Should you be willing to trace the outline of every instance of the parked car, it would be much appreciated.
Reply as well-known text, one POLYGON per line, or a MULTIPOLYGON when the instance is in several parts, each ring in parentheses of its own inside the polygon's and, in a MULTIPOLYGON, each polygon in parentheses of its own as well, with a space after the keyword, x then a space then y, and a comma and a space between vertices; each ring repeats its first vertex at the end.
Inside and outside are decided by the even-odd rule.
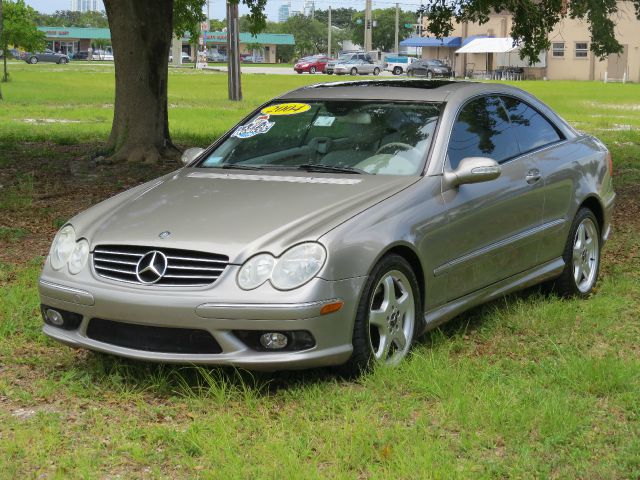
POLYGON ((224 54, 217 52, 212 52, 207 55, 207 60, 210 62, 218 63, 227 62, 227 56, 224 54))
POLYGON ((299 74, 306 72, 313 74, 318 72, 325 73, 326 67, 329 60, 328 56, 322 55, 315 55, 313 56, 305 57, 299 60, 294 66, 294 70, 299 74))
POLYGON ((358 374, 375 364, 397 364, 406 356, 415 338, 467 309, 536 283, 553 280, 559 294, 586 297, 596 286, 602 246, 609 236, 614 199, 611 154, 597 138, 577 131, 533 95, 507 85, 468 82, 391 80, 376 82, 338 82, 300 88, 259 107, 207 149, 190 149, 184 154, 185 167, 120 194, 76 215, 57 233, 38 282, 45 334, 66 344, 136 359, 176 363, 233 365, 246 368, 271 370, 333 365, 346 375, 358 374))
POLYGON ((43 52, 33 53, 25 53, 22 59, 31 64, 36 64, 39 62, 51 62, 61 64, 65 64, 69 62, 70 58, 65 54, 57 53, 51 50, 47 49, 43 52))
POLYGON ((439 77, 449 78, 453 76, 453 70, 447 65, 439 60, 420 60, 413 63, 407 67, 407 76, 414 77, 420 76, 430 78, 428 79, 439 77))
POLYGON ((360 60, 373 61, 371 56, 364 52, 353 52, 351 53, 344 53, 340 54, 336 60, 331 59, 329 60, 325 69, 325 73, 330 74, 330 75, 334 73, 335 66, 339 63, 345 63, 352 60, 360 60))
POLYGON ((97 61, 112 61, 114 60, 114 56, 113 51, 109 48, 108 48, 104 50, 103 49, 99 49, 93 50, 92 55, 92 60, 97 61))
POLYGON ((395 75, 400 75, 406 72, 408 66, 418 60, 414 57, 400 56, 389 56, 385 58, 385 70, 391 72, 395 75))
POLYGON ((248 53, 244 54, 241 54, 240 58, 241 62, 246 63, 264 63, 264 57, 257 54, 248 53))
POLYGON ((382 65, 368 60, 358 59, 350 60, 344 63, 337 63, 334 68, 334 73, 337 75, 344 75, 348 74, 353 76, 356 75, 365 75, 372 74, 377 76, 382 69, 382 65))
MULTIPOLYGON (((187 63, 191 62, 191 57, 185 52, 181 52, 181 63, 187 63)), ((171 62, 173 62, 173 55, 171 54, 170 53, 168 61, 171 62)))
MULTIPOLYGON (((15 48, 13 48, 8 50, 9 56, 11 58, 13 58, 17 60, 24 60, 23 56, 26 54, 24 53, 15 48)), ((0 58, 4 58, 4 51, 0 49, 0 58)))
POLYGON ((79 52, 75 52, 71 57, 74 61, 79 60, 88 60, 89 58, 89 52, 87 51, 77 51, 79 52))

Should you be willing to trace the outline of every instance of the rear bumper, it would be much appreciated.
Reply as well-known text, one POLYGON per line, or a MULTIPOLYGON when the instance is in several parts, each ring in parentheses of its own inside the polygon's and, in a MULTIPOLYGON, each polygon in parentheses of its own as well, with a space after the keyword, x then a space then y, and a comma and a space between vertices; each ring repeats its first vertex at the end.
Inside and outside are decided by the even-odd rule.
POLYGON ((269 371, 284 369, 295 369, 342 364, 348 360, 352 351, 351 341, 355 311, 364 277, 334 282, 316 279, 312 290, 320 299, 291 303, 254 303, 249 300, 245 303, 220 303, 196 293, 176 295, 150 296, 135 290, 101 288, 83 289, 73 285, 64 285, 42 278, 39 284, 41 303, 48 307, 82 315, 79 327, 67 330, 48 324, 44 325, 43 332, 48 336, 69 346, 88 349, 138 360, 172 363, 226 365, 269 371), (91 319, 104 319, 123 323, 147 326, 203 330, 209 333, 221 347, 222 353, 190 354, 147 351, 143 348, 128 348, 90 338, 87 332, 91 319), (315 347, 297 351, 258 351, 245 344, 234 331, 309 331, 315 340, 315 347), (338 299, 345 301, 341 311, 324 315, 319 314, 321 307, 338 299))

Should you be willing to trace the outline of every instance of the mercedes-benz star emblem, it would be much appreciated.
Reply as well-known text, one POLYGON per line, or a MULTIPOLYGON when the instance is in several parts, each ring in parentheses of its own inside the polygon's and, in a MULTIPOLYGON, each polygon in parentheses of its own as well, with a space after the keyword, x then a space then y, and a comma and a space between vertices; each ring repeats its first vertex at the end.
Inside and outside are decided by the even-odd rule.
POLYGON ((160 239, 165 239, 171 235, 171 232, 169 231, 164 231, 160 233, 159 236, 160 239))
POLYGON ((154 284, 161 280, 165 274, 168 266, 168 261, 166 256, 160 251, 151 251, 144 255, 138 262, 136 270, 136 275, 139 281, 144 284, 154 284))

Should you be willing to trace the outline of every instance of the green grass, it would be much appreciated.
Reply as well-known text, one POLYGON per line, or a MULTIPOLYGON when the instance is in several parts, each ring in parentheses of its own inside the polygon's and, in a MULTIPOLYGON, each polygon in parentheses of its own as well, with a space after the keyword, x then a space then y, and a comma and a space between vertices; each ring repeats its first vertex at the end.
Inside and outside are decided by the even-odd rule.
MULTIPOLYGON (((589 300, 562 300, 535 289, 474 309, 424 337, 399 369, 382 368, 358 382, 343 382, 323 371, 271 375, 216 369, 146 364, 68 348, 43 338, 36 287, 42 257, 25 265, 0 263, 0 478, 274 478, 568 478, 619 479, 640 477, 640 323, 637 315, 640 310, 640 229, 637 186, 640 179, 640 86, 569 82, 520 82, 520 86, 537 95, 579 128, 597 134, 613 151, 620 201, 615 232, 605 251, 601 283, 589 300)), ((114 72, 91 67, 11 65, 13 82, 2 86, 6 99, 0 110, 0 167, 19 165, 18 158, 1 159, 2 147, 22 142, 20 156, 47 146, 37 142, 95 145, 109 134, 114 72), (25 117, 79 120, 68 124, 24 124, 25 117)), ((332 77, 244 75, 245 102, 233 105, 226 100, 226 75, 179 71, 170 73, 170 114, 172 133, 180 143, 205 145, 258 104, 291 88, 332 77)), ((23 209, 35 190, 26 171, 5 199, 13 209, 23 209)), ((0 234, 20 241, 21 234, 10 224, 0 234)))

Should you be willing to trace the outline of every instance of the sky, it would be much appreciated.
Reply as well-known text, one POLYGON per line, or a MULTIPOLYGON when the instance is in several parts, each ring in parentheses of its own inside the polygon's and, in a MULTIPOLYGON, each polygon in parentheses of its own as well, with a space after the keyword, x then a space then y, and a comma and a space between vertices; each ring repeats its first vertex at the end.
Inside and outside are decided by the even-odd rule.
MULTIPOLYGON (((71 5, 71 0, 26 0, 26 3, 42 13, 51 13, 57 10, 69 10, 71 5)), ((349 7, 364 10, 365 0, 315 0, 316 9, 326 10, 330 5, 332 8, 349 7)), ((211 18, 223 19, 225 16, 225 0, 210 0, 210 12, 211 18)), ((267 15, 270 20, 276 21, 278 16, 278 9, 284 2, 281 0, 268 0, 266 10, 267 15)), ((405 10, 416 10, 421 3, 421 0, 400 0, 399 3, 401 8, 405 10)), ((396 2, 391 0, 373 0, 373 8, 388 8, 394 6, 396 2)), ((304 0, 291 0, 292 10, 303 10, 304 0)), ((240 10, 240 14, 247 13, 247 9, 241 5, 240 10)))

